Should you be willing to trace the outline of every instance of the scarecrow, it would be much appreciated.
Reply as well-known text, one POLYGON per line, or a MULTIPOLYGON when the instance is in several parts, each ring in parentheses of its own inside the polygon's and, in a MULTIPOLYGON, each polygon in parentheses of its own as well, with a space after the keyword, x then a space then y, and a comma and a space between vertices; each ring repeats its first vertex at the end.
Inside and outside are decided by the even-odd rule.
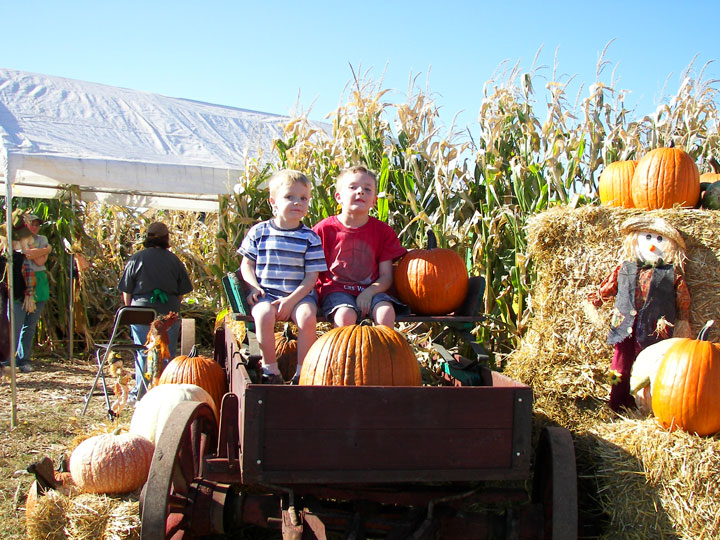
POLYGON ((600 285, 599 290, 590 295, 589 299, 596 308, 614 296, 615 300, 607 342, 615 347, 611 367, 611 379, 610 406, 614 411, 635 406, 635 401, 630 392, 630 378, 632 367, 638 354, 645 348, 669 337, 691 337, 689 321, 690 293, 684 277, 685 243, 678 231, 663 219, 642 216, 628 219, 621 226, 620 232, 625 236, 619 263, 600 285))

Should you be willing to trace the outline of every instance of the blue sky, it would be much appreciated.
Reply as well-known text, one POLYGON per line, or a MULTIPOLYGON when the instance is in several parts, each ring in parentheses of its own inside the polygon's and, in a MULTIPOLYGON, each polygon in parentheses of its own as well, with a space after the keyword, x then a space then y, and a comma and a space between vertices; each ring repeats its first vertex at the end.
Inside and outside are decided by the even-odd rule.
MULTIPOLYGON (((350 66, 377 79, 384 75, 383 87, 398 91, 390 98, 401 102, 411 74, 418 75, 418 84, 432 92, 447 125, 458 112, 461 125, 474 123, 481 102, 483 87, 503 61, 528 70, 541 47, 538 64, 548 67, 538 73, 549 78, 555 60, 564 80, 574 75, 574 88, 594 83, 599 55, 612 39, 605 58, 610 61, 600 80, 609 83, 614 69, 618 88, 631 90, 627 102, 641 116, 655 110, 667 80, 666 96, 676 93, 681 74, 696 56, 694 75, 711 60, 704 77, 720 79, 720 35, 713 28, 720 16, 720 3, 716 0, 680 2, 656 1, 502 1, 376 1, 352 2, 326 1, 288 2, 202 1, 27 1, 17 2, 3 1, 0 7, 0 66, 142 90, 167 95, 280 114, 289 114, 297 103, 317 121, 336 108, 352 75, 350 66)), ((544 80, 536 78, 537 96, 544 101, 544 80)))

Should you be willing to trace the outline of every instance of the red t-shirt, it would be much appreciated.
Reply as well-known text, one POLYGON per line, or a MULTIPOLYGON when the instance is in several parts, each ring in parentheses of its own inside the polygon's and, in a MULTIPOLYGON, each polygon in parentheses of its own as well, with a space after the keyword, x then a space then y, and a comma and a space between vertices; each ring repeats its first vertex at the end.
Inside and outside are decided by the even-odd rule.
POLYGON ((356 228, 347 228, 333 215, 316 224, 313 229, 321 238, 328 270, 320 273, 317 285, 318 293, 321 299, 331 292, 347 292, 355 297, 379 277, 379 264, 384 261, 397 259, 408 252, 400 243, 394 230, 384 222, 372 217, 363 226, 356 228))

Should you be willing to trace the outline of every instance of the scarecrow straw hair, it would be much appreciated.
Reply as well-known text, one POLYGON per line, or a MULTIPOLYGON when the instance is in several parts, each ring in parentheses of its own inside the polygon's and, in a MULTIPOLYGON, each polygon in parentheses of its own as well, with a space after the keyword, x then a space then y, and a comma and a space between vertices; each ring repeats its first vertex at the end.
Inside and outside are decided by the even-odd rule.
MULTIPOLYGON (((528 250, 538 276, 530 296, 532 313, 520 345, 507 359, 505 374, 534 388, 536 417, 574 430, 580 482, 596 482, 587 492, 599 494, 590 513, 603 514, 608 518, 607 538, 676 538, 691 539, 720 537, 720 459, 720 443, 717 438, 703 438, 680 432, 670 434, 657 428, 652 419, 616 422, 617 416, 605 405, 610 389, 607 377, 614 349, 606 343, 613 301, 595 309, 586 298, 613 269, 623 240, 619 225, 628 218, 637 215, 664 218, 680 232, 686 244, 686 277, 691 297, 690 323, 694 334, 709 320, 720 318, 720 237, 715 232, 720 229, 720 212, 686 209, 649 211, 600 207, 567 208, 558 207, 532 217, 528 225, 528 250)), ((709 339, 718 342, 717 329, 712 329, 709 339)))

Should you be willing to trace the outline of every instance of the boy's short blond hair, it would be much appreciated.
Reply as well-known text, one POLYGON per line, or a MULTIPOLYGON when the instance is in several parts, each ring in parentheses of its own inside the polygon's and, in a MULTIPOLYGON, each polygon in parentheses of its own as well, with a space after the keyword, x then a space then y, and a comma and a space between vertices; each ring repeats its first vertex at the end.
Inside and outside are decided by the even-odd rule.
POLYGON ((335 190, 338 191, 342 181, 345 177, 354 174, 361 174, 369 176, 377 185, 377 175, 372 171, 362 165, 356 165, 343 169, 339 174, 336 179, 335 186, 335 190))
POLYGON ((299 182, 310 189, 312 185, 309 179, 304 174, 299 171, 290 169, 284 169, 274 173, 270 178, 268 182, 269 193, 273 198, 281 186, 289 186, 299 182))

